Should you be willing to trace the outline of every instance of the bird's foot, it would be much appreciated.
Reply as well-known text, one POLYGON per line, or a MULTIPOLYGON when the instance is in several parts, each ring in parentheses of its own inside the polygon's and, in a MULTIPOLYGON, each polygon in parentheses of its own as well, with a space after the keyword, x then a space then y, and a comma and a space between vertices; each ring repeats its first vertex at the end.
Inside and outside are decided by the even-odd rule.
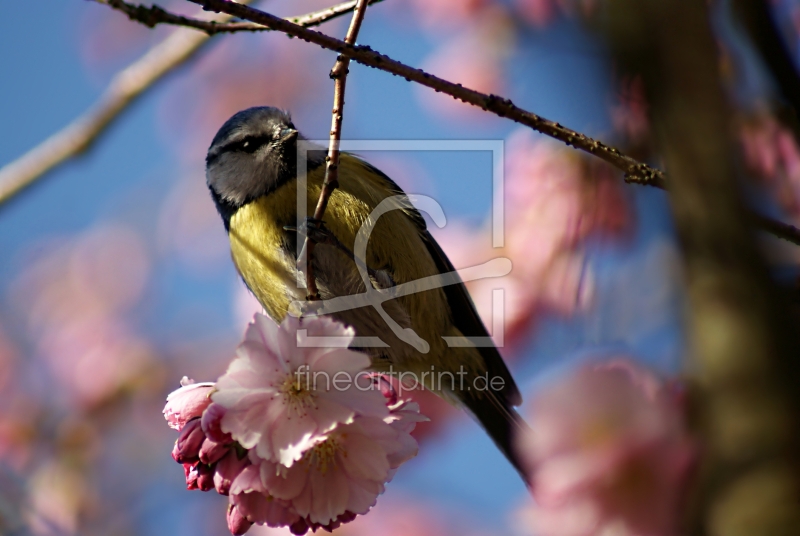
POLYGON ((325 227, 325 222, 308 216, 304 221, 299 228, 294 226, 284 226, 285 230, 298 232, 301 236, 306 237, 313 242, 317 244, 322 244, 331 245, 340 249, 345 247, 341 243, 331 231, 325 227))
POLYGON ((324 221, 309 217, 304 220, 300 228, 292 226, 283 226, 284 230, 294 231, 318 245, 328 245, 334 247, 346 255, 357 264, 365 269, 370 277, 374 280, 380 281, 384 281, 386 277, 367 266, 362 259, 357 258, 349 248, 340 242, 333 232, 326 228, 324 221))

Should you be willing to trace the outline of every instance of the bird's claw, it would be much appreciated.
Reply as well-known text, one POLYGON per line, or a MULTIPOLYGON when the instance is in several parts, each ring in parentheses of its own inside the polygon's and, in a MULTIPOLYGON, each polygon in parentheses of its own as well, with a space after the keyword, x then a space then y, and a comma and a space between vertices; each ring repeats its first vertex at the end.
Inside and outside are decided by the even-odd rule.
POLYGON ((288 226, 284 226, 284 230, 295 231, 302 236, 307 238, 317 244, 338 245, 339 241, 331 231, 325 227, 325 222, 308 216, 303 222, 300 227, 288 226))

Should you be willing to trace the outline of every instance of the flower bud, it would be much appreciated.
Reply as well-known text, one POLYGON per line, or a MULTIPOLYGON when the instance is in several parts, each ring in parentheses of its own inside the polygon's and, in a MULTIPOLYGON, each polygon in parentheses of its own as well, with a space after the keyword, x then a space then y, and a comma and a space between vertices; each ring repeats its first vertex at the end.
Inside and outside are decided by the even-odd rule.
POLYGON ((230 449, 228 453, 216 464, 216 468, 214 476, 214 484, 219 494, 228 495, 230 490, 231 484, 236 477, 251 463, 247 456, 244 456, 240 459, 235 449, 230 449))
POLYGON ((224 457, 228 453, 231 448, 230 444, 227 445, 215 442, 207 438, 203 442, 199 452, 199 459, 202 463, 212 465, 224 457))
POLYGON ((214 383, 197 383, 186 385, 168 395, 166 404, 164 408, 163 413, 170 427, 180 430, 191 420, 201 416, 203 412, 211 403, 209 396, 214 387, 214 383))
POLYGON ((244 517, 235 505, 229 505, 227 516, 227 520, 229 531, 235 536, 241 536, 247 532, 253 524, 244 517))
POLYGON ((199 418, 195 418, 187 423, 182 429, 173 449, 172 454, 173 459, 179 463, 189 463, 199 460, 199 452, 202 444, 205 439, 205 435, 203 432, 199 418))
POLYGON ((208 438, 215 442, 223 444, 228 444, 234 442, 230 434, 224 433, 221 429, 221 421, 227 410, 221 405, 212 403, 204 412, 201 419, 202 426, 205 433, 208 438))
POLYGON ((214 478, 215 470, 214 466, 210 466, 202 463, 197 463, 197 471, 198 475, 197 482, 198 488, 202 491, 208 491, 214 488, 214 478))
POLYGON ((185 475, 185 479, 187 487, 187 490, 193 490, 198 489, 197 478, 198 480, 197 464, 195 463, 193 464, 185 463, 183 464, 185 475))

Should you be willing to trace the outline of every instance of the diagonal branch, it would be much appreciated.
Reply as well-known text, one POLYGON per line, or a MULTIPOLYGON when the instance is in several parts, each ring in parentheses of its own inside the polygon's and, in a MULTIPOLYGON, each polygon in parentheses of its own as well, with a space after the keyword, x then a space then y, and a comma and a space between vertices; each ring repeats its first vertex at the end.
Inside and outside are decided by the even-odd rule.
POLYGON ((623 154, 618 150, 592 138, 516 106, 510 100, 495 95, 482 93, 440 78, 392 59, 365 46, 355 46, 313 30, 309 30, 265 12, 226 0, 188 0, 210 10, 227 13, 262 25, 337 52, 358 62, 402 77, 453 97, 464 102, 527 126, 541 133, 601 158, 624 172, 628 181, 651 185, 663 185, 664 176, 662 172, 623 154))
MULTIPOLYGON (((319 199, 315 209, 313 220, 320 225, 330 198, 333 192, 338 186, 338 170, 339 164, 341 132, 344 108, 344 98, 350 58, 340 54, 330 73, 330 77, 334 80, 334 98, 332 112, 332 122, 328 154, 326 160, 326 172, 319 199)), ((305 270, 308 300, 320 300, 319 292, 313 272, 312 261, 315 243, 307 236, 301 253, 298 257, 298 262, 301 267, 305 265, 305 270)), ((345 38, 345 43, 351 45, 355 44, 366 10, 368 0, 358 0, 352 19, 345 38)))
MULTIPOLYGON (((249 22, 224 22, 200 20, 171 13, 156 5, 148 6, 130 3, 123 0, 94 0, 95 2, 107 5, 124 13, 131 19, 152 28, 159 24, 168 24, 188 27, 200 30, 211 36, 220 33, 253 32, 270 31, 270 29, 260 24, 249 22)), ((357 0, 350 0, 313 13, 287 19, 296 24, 305 27, 317 25, 352 11, 356 7, 357 0)), ((369 0, 368 5, 377 3, 384 0, 369 0)))
MULTIPOLYGON (((623 154, 617 149, 514 105, 510 100, 495 95, 482 93, 445 80, 392 59, 365 46, 355 46, 318 32, 306 29, 262 11, 225 0, 188 0, 210 10, 224 12, 265 26, 339 53, 365 65, 397 75, 435 90, 467 103, 524 125, 575 148, 594 155, 624 172, 626 182, 653 186, 664 189, 666 185, 665 176, 662 171, 623 154)), ((800 230, 790 225, 759 215, 751 214, 754 222, 767 232, 800 246, 800 230)))
MULTIPOLYGON (((179 28, 140 58, 115 76, 97 103, 70 124, 16 160, 0 168, 0 206, 19 193, 57 166, 85 152, 107 128, 133 101, 167 74, 194 56, 209 40, 210 36, 179 28)), ((289 19, 297 22, 298 27, 318 25, 353 9, 357 2, 351 0, 330 8, 289 19)), ((212 22, 180 17, 197 23, 196 27, 212 24, 223 26, 233 16, 223 14, 214 16, 212 22)), ((119 0, 103 0, 107 4, 119 3, 119 0)), ((253 0, 240 0, 240 6, 253 0)))
MULTIPOLYGON (((396 61, 365 46, 354 46, 289 21, 294 20, 311 26, 329 19, 311 15, 285 20, 247 6, 225 0, 188 0, 212 11, 223 12, 255 23, 260 27, 283 32, 341 54, 365 65, 400 76, 502 117, 506 117, 584 152, 590 153, 623 171, 627 182, 665 188, 665 176, 663 172, 623 154, 618 150, 590 137, 513 105, 511 101, 495 95, 485 94, 442 79, 396 61)), ((108 124, 95 120, 103 108, 102 101, 97 107, 23 157, 0 170, 0 205, 42 174, 71 157, 81 153, 108 124), (81 123, 93 123, 88 128, 81 123)), ((753 221, 765 231, 800 246, 800 230, 791 225, 753 213, 753 221)), ((207 22, 175 16, 159 21, 188 26, 205 31, 202 25, 207 22)), ((326 13, 332 18, 341 14, 339 5, 318 13, 326 13)), ((110 113, 112 120, 126 105, 110 113)), ((105 3, 120 0, 101 0, 105 3)), ((201 41, 208 39, 207 35, 201 37, 201 41)), ((345 3, 354 6, 355 1, 345 3)))

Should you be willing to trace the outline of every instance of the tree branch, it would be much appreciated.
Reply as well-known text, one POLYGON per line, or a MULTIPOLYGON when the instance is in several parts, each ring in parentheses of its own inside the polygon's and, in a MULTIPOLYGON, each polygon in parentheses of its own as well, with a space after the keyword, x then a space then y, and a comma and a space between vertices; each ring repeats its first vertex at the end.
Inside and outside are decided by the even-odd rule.
MULTIPOLYGON (((445 80, 392 59, 365 46, 355 46, 318 32, 306 29, 264 12, 226 0, 188 0, 211 10, 223 12, 261 24, 274 30, 279 31, 344 55, 364 65, 382 70, 420 84, 482 109, 524 125, 575 148, 594 155, 624 172, 626 182, 664 188, 666 184, 664 172, 623 154, 617 149, 514 105, 510 100, 491 94, 485 94, 445 80)), ((766 231, 800 246, 800 230, 790 225, 756 214, 753 220, 766 231)))
MULTIPOLYGON (((282 32, 334 51, 365 65, 400 76, 502 117, 506 117, 575 148, 593 155, 623 171, 626 182, 665 188, 666 182, 663 172, 623 154, 618 150, 590 137, 515 106, 510 100, 495 95, 482 93, 442 79, 396 61, 365 46, 354 46, 289 21, 297 20, 309 26, 329 20, 319 14, 327 13, 330 19, 339 15, 344 4, 310 15, 285 20, 247 6, 225 0, 188 0, 209 10, 221 12, 251 21, 261 27, 282 32)), ((103 101, 71 125, 16 161, 0 169, 0 205, 48 170, 85 150, 104 128, 138 93, 120 106, 113 106, 122 96, 110 95, 113 85, 107 90, 108 102, 103 101), (107 114, 111 117, 104 122, 96 118, 107 114)), ((800 230, 791 225, 756 214, 752 214, 756 224, 771 234, 800 246, 800 230)), ((201 26, 207 22, 169 14, 172 18, 157 21, 173 24, 184 25, 205 31, 201 26)), ((102 0, 104 4, 121 0, 102 0)), ((151 81, 148 86, 160 77, 162 73, 151 81)), ((353 1, 345 3, 355 6, 353 1)))
MULTIPOLYGON (((350 58, 340 54, 330 73, 330 77, 334 80, 334 95, 332 113, 332 121, 328 154, 326 158, 326 170, 323 185, 313 218, 320 226, 330 197, 338 185, 338 168, 339 164, 341 132, 345 101, 344 98, 350 58)), ((315 243, 307 236, 301 253, 297 259, 305 265, 307 292, 307 300, 319 300, 320 298, 313 271, 312 262, 315 243)), ((349 45, 353 45, 356 41, 368 4, 367 0, 358 0, 344 42, 349 45)))
MULTIPOLYGON (((152 28, 159 24, 168 24, 188 27, 203 31, 210 36, 220 33, 252 32, 271 31, 271 29, 260 24, 249 22, 224 22, 200 20, 171 13, 156 5, 148 6, 130 3, 123 0, 94 0, 95 2, 107 5, 124 13, 131 19, 152 28)), ((335 18, 352 11, 356 7, 357 0, 350 0, 319 11, 300 16, 286 19, 300 26, 307 27, 314 26, 335 18)), ((368 5, 377 3, 384 0, 369 0, 368 5)))
POLYGON ((223 12, 251 21, 330 50, 335 51, 359 63, 400 76, 472 105, 527 126, 541 133, 601 158, 624 172, 628 181, 651 185, 663 185, 664 176, 662 172, 623 154, 618 150, 592 138, 516 106, 508 99, 492 94, 485 94, 435 76, 392 59, 387 56, 374 51, 369 46, 355 46, 313 30, 309 30, 265 12, 226 0, 188 0, 212 11, 223 12))
MULTIPOLYGON (((0 168, 0 206, 32 184, 52 169, 89 149, 93 143, 120 114, 136 99, 165 75, 191 58, 208 42, 210 36, 179 28, 135 62, 117 74, 97 102, 87 111, 67 126, 16 160, 0 168)), ((357 3, 352 0, 327 9, 292 18, 300 27, 318 25, 353 9, 357 3)), ((216 15, 211 22, 171 15, 185 22, 190 20, 197 23, 193 28, 204 25, 215 24, 223 28, 232 15, 216 15)), ((119 0, 103 0, 105 4, 120 3, 119 0)), ((240 0, 242 5, 253 0, 240 0)), ((120 2, 134 9, 138 7, 120 2)), ((185 25, 177 22, 171 23, 185 25)))

